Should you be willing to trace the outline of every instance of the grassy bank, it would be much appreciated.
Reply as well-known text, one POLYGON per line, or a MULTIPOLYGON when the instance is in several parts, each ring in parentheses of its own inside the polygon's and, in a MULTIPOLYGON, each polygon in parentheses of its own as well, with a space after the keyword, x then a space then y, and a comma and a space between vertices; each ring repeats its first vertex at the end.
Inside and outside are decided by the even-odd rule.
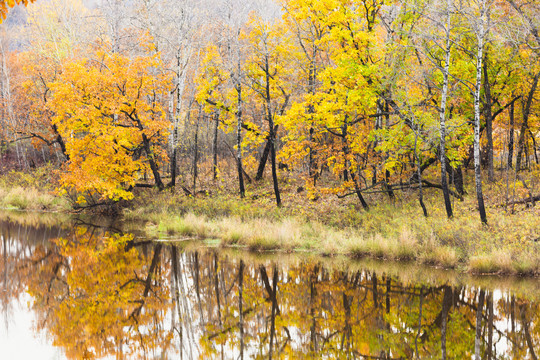
POLYGON ((61 211, 66 212, 71 209, 68 199, 62 196, 58 196, 55 190, 57 186, 52 175, 55 171, 52 166, 44 166, 29 172, 17 171, 13 171, 6 175, 0 177, 0 209, 25 210, 55 212, 61 211))
POLYGON ((447 232, 443 237, 436 234, 444 232, 445 224, 436 224, 428 219, 418 219, 417 223, 403 223, 389 233, 372 233, 356 228, 336 229, 317 222, 302 222, 296 219, 286 219, 274 222, 263 219, 242 219, 238 217, 224 217, 212 219, 205 216, 189 213, 184 216, 176 216, 168 214, 154 214, 147 216, 150 220, 146 226, 146 232, 149 237, 173 240, 179 238, 217 239, 222 246, 240 246, 256 251, 278 250, 290 252, 295 251, 310 251, 326 256, 345 255, 355 258, 369 257, 382 259, 411 261, 448 268, 457 268, 476 273, 492 273, 530 275, 537 275, 539 271, 538 245, 534 243, 528 244, 522 242, 514 244, 506 239, 496 237, 501 229, 475 229, 474 225, 460 228, 466 233, 452 238, 447 232))
POLYGON ((414 262, 474 273, 507 274, 530 276, 540 276, 540 243, 537 239, 540 235, 540 214, 536 208, 523 208, 513 215, 498 207, 491 207, 489 214, 489 226, 480 224, 472 199, 454 203, 456 217, 450 220, 445 217, 444 210, 437 207, 440 202, 437 192, 429 193, 426 200, 431 215, 425 219, 414 197, 404 197, 398 201, 373 207, 369 212, 360 209, 353 199, 346 201, 331 198, 316 202, 306 200, 299 196, 291 196, 283 208, 275 208, 271 196, 260 196, 254 192, 248 199, 241 200, 230 194, 192 197, 179 194, 165 193, 161 194, 145 191, 123 214, 126 220, 145 220, 145 233, 150 237, 171 240, 187 238, 214 239, 221 246, 240 247, 255 251, 308 251, 324 256, 344 255, 353 258, 373 258, 414 262))
MULTIPOLYGON (((540 207, 527 207, 522 204, 515 207, 513 212, 500 205, 503 201, 501 194, 505 182, 499 181, 485 186, 489 226, 480 224, 473 196, 466 196, 464 201, 454 200, 454 219, 447 219, 442 205, 441 194, 436 190, 427 190, 425 200, 430 217, 423 217, 414 192, 399 192, 392 201, 384 194, 369 195, 370 211, 364 211, 353 196, 343 199, 330 195, 322 196, 317 200, 309 200, 305 193, 299 190, 300 181, 283 181, 281 185, 284 207, 275 207, 269 183, 262 182, 249 185, 246 199, 241 199, 234 193, 235 183, 221 180, 216 183, 199 184, 200 188, 212 190, 195 196, 187 195, 182 189, 159 191, 151 189, 139 189, 134 200, 126 204, 120 213, 129 230, 142 230, 147 237, 172 241, 186 238, 213 239, 213 243, 223 247, 234 247, 258 251, 306 252, 322 256, 346 256, 352 258, 371 258, 413 262, 474 273, 507 274, 540 276, 540 207)), ((55 184, 49 180, 52 169, 43 168, 29 174, 15 173, 0 178, 0 208, 65 212, 69 212, 71 203, 68 199, 55 195, 55 184)), ((475 194, 471 187, 468 194, 475 194)))

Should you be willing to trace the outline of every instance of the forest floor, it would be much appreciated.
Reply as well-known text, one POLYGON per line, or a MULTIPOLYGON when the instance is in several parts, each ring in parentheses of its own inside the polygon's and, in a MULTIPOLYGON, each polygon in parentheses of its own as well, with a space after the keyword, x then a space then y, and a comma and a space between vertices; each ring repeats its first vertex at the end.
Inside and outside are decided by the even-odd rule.
MULTIPOLYGON (((453 199, 454 217, 447 220, 442 201, 442 194, 436 189, 425 190, 425 202, 430 216, 424 217, 418 203, 416 191, 398 191, 392 200, 385 194, 370 194, 366 196, 371 208, 365 212, 354 195, 341 199, 334 195, 321 195, 315 200, 307 196, 302 180, 284 176, 280 184, 284 206, 276 208, 270 180, 247 184, 246 198, 240 199, 235 190, 234 179, 204 182, 198 185, 196 194, 182 186, 160 192, 153 189, 137 189, 134 200, 118 204, 115 209, 125 223, 143 232, 149 238, 170 241, 193 239, 211 239, 218 246, 243 248, 256 251, 308 252, 325 256, 345 255, 354 258, 370 257, 379 259, 415 262, 445 268, 452 268, 471 273, 507 274, 529 276, 540 276, 540 206, 523 203, 505 206, 507 195, 510 202, 523 199, 533 192, 536 179, 521 175, 530 190, 518 184, 513 192, 513 178, 509 178, 508 189, 505 174, 501 173, 495 182, 485 184, 484 191, 488 214, 488 225, 481 225, 475 203, 472 174, 466 173, 467 194, 463 200, 453 199)), ((56 195, 54 182, 50 181, 51 169, 45 168, 28 173, 14 172, 0 177, 0 208, 9 209, 51 211, 67 213, 73 211, 72 203, 67 197, 56 195)))

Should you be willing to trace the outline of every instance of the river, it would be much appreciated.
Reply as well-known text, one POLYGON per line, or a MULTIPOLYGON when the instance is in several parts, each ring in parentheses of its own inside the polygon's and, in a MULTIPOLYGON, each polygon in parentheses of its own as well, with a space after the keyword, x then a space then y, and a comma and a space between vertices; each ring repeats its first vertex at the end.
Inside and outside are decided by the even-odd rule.
POLYGON ((58 224, 37 221, 15 222, 4 218, 0 223, 0 359, 7 359, 279 359, 317 358, 334 359, 473 359, 476 351, 482 359, 537 359, 540 354, 540 282, 536 279, 477 277, 446 270, 380 261, 355 262, 341 258, 321 258, 309 254, 251 253, 238 249, 215 248, 212 241, 153 241, 114 226, 77 221, 58 224))

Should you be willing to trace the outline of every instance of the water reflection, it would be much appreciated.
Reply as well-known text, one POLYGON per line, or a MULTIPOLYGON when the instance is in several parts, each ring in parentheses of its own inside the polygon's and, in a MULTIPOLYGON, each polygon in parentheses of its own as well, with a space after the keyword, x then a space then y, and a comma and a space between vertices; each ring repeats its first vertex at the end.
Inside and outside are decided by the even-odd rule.
MULTIPOLYGON (((279 258, 262 260, 212 249, 187 250, 179 247, 136 239, 132 234, 123 234, 81 224, 68 232, 55 228, 32 228, 0 222, 1 256, 0 264, 1 314, 9 335, 10 318, 18 318, 17 311, 32 314, 34 333, 46 335, 50 344, 60 349, 63 357, 72 359, 113 358, 212 358, 227 359, 278 358, 427 359, 433 358, 454 359, 535 359, 540 355, 540 339, 539 302, 514 295, 511 291, 491 290, 470 286, 456 286, 401 282, 398 278, 370 271, 328 266, 317 261, 279 262, 279 258), (14 304, 27 302, 21 311, 14 304)), ((30 339, 19 339, 29 346, 30 339)))

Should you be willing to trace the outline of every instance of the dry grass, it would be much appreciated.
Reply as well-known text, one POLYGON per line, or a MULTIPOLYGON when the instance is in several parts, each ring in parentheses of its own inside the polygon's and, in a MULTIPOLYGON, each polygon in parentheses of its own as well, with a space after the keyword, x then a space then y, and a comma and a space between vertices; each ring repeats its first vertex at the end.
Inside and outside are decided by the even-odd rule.
POLYGON ((177 217, 172 220, 174 221, 166 222, 160 222, 159 231, 165 232, 169 235, 179 234, 184 236, 199 237, 203 238, 209 235, 208 223, 205 217, 201 216, 196 216, 190 213, 183 217, 177 217))
POLYGON ((489 247, 489 251, 484 250, 476 244, 471 244, 469 238, 462 238, 452 242, 444 237, 437 236, 436 231, 425 233, 406 224, 393 230, 391 237, 380 233, 372 233, 356 228, 337 229, 317 222, 303 222, 293 218, 276 221, 258 218, 244 219, 237 216, 222 217, 214 219, 192 213, 182 216, 153 215, 148 227, 147 235, 157 237, 188 236, 202 239, 209 238, 218 239, 220 246, 240 246, 256 251, 281 251, 290 252, 298 250, 306 250, 326 256, 345 255, 356 259, 366 257, 382 259, 409 261, 445 268, 458 268, 474 273, 524 274, 529 275, 538 274, 540 261, 537 253, 526 253, 511 247, 501 250, 493 250, 494 246, 489 247), (473 256, 466 256, 472 249, 476 249, 473 256))
POLYGON ((48 165, 29 171, 12 171, 0 177, 0 208, 8 209, 23 210, 56 211, 68 211, 70 207, 68 200, 55 194, 55 189, 57 185, 54 179, 54 170, 52 166, 48 165))
POLYGON ((253 250, 268 250, 281 249, 289 251, 300 245, 303 233, 301 225, 293 220, 288 219, 275 223, 269 221, 264 219, 254 219, 250 221, 243 221, 238 218, 235 217, 231 218, 224 218, 219 220, 214 223, 215 230, 215 236, 222 238, 224 244, 237 244, 246 246, 253 250))
POLYGON ((46 191, 41 191, 33 187, 25 188, 18 186, 8 189, 0 187, 0 207, 5 209, 28 210, 40 210, 55 211, 67 209, 68 205, 66 200, 60 197, 58 197, 46 191))
POLYGON ((483 254, 472 256, 469 260, 468 266, 470 271, 474 273, 486 274, 493 273, 511 274, 515 272, 512 259, 510 255, 506 251, 498 250, 488 254, 483 254))
POLYGON ((457 255, 456 250, 450 247, 446 246, 442 246, 438 247, 434 247, 430 249, 423 252, 420 258, 420 261, 425 264, 432 265, 440 266, 446 268, 452 268, 456 267, 459 263, 459 259, 457 255))

